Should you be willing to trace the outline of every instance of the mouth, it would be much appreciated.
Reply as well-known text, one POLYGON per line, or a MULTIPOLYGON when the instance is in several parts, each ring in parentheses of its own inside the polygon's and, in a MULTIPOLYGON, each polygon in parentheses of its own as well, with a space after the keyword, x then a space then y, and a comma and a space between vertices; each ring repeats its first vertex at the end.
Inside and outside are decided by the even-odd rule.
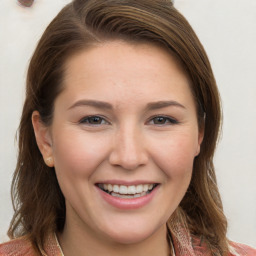
POLYGON ((103 191, 111 196, 126 199, 130 199, 142 197, 151 193, 159 184, 155 183, 146 184, 130 185, 131 186, 112 184, 99 183, 95 185, 97 186, 103 191))

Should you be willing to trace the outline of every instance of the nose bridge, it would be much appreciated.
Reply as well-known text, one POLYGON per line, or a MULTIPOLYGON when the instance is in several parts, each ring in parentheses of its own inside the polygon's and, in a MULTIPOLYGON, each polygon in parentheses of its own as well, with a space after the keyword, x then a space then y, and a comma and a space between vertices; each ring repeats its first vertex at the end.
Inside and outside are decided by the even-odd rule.
POLYGON ((110 160, 111 164, 116 165, 129 170, 136 169, 138 166, 145 165, 147 161, 147 155, 146 150, 144 146, 144 137, 141 128, 131 122, 127 122, 118 128, 115 134, 113 144, 113 148, 111 153, 110 160))

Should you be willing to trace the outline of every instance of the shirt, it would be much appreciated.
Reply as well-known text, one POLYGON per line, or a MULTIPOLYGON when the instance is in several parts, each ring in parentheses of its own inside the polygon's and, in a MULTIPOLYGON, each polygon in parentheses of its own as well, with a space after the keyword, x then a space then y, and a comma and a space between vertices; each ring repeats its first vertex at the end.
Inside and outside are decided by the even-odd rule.
MULTIPOLYGON (((176 231, 176 235, 171 238, 174 246, 175 256, 211 256, 211 254, 204 243, 200 239, 196 237, 192 237, 183 227, 176 231)), ((34 249, 31 242, 25 237, 19 237, 21 238, 14 239, 10 241, 0 245, 0 256, 40 256, 34 249)), ((41 255, 46 256, 64 256, 54 233, 47 238, 43 249, 41 249, 41 255)), ((238 243, 230 242, 230 251, 229 256, 256 256, 256 250, 248 246, 238 243)))

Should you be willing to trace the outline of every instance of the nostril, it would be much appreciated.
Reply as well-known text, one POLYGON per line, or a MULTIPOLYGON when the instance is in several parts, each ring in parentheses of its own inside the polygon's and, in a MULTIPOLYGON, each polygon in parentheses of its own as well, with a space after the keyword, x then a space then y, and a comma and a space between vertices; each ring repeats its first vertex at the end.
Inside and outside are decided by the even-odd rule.
POLYGON ((18 0, 19 3, 23 6, 28 7, 32 6, 32 5, 34 1, 35 0, 18 0))
POLYGON ((128 128, 118 131, 118 134, 114 137, 113 142, 109 154, 109 164, 116 166, 121 167, 126 170, 134 170, 138 168, 147 164, 148 160, 148 155, 147 151, 144 146, 144 142, 143 138, 140 133, 137 132, 134 127, 130 128, 128 128))
POLYGON ((112 165, 122 167, 123 169, 130 170, 134 170, 141 166, 145 165, 147 162, 147 157, 142 155, 136 156, 133 154, 132 153, 128 154, 123 154, 120 152, 116 153, 115 151, 114 153, 112 153, 109 159, 109 160, 112 165))

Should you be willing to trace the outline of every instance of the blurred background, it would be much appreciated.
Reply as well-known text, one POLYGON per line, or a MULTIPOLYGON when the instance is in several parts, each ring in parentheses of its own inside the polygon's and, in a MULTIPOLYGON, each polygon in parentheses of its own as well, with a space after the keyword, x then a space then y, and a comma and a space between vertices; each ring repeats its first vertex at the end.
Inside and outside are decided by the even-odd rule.
MULTIPOLYGON (((256 0, 175 0, 175 6, 188 20, 196 32, 207 52, 213 68, 222 99, 224 117, 223 130, 221 138, 215 158, 215 163, 219 186, 223 201, 225 212, 229 222, 228 235, 231 240, 247 244, 256 247, 256 71, 256 0)), ((0 7, 0 153, 0 242, 8 240, 6 233, 13 213, 10 195, 10 190, 12 175, 15 168, 17 153, 17 144, 15 140, 15 135, 19 122, 24 97, 25 79, 29 60, 42 33, 50 21, 69 0, 21 0, 26 5, 33 4, 29 8, 21 6, 16 0, 0 0, 0 7)))

